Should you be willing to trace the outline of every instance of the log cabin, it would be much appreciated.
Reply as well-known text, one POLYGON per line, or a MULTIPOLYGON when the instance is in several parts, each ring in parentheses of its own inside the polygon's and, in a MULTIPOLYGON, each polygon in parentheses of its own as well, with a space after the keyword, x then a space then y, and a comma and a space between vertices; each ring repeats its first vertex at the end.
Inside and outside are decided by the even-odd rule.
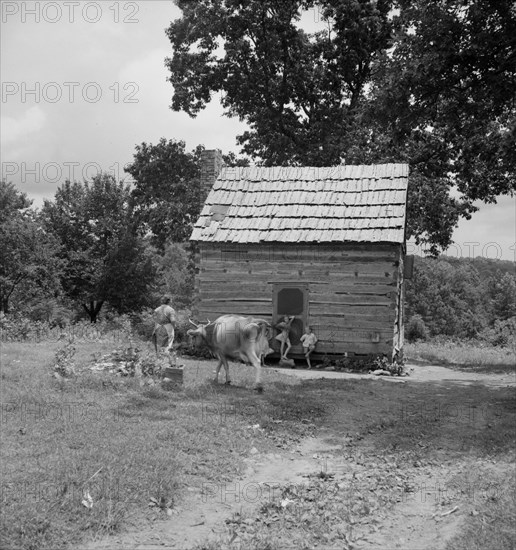
MULTIPOLYGON (((291 356, 302 356, 300 338, 308 324, 319 338, 314 356, 386 356, 391 360, 402 357, 403 329, 404 263, 406 247, 406 211, 408 176, 408 164, 344 165, 329 167, 224 167, 220 150, 203 152, 201 181, 206 199, 190 238, 199 245, 194 313, 200 319, 214 319, 220 315, 234 313, 263 318, 275 324, 285 315, 295 315, 291 333, 291 356)), ((274 338, 270 343, 276 351, 279 344, 274 338)))

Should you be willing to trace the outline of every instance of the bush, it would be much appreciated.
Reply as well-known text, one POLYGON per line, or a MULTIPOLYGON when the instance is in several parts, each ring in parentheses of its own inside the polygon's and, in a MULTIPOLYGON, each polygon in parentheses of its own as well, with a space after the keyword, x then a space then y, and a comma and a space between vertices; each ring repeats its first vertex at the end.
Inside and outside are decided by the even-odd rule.
POLYGON ((26 317, 16 313, 6 315, 0 312, 0 333, 1 341, 40 341, 60 333, 60 329, 55 326, 51 326, 49 322, 45 321, 34 321, 26 317))
MULTIPOLYGON (((148 308, 137 314, 131 316, 133 331, 144 340, 149 340, 152 336, 154 329, 153 309, 148 308)), ((188 308, 181 310, 176 310, 176 321, 174 341, 178 343, 188 342, 189 338, 186 332, 193 326, 189 323, 189 319, 191 316, 191 312, 188 308)))
POLYGON ((175 339, 178 343, 189 342, 189 337, 186 332, 193 327, 189 321, 192 314, 190 309, 185 309, 177 311, 177 319, 175 331, 175 339))
POLYGON ((134 333, 144 340, 150 340, 154 329, 154 320, 152 314, 154 310, 147 308, 138 313, 131 314, 132 325, 134 333))
POLYGON ((55 357, 54 372, 60 376, 67 378, 75 375, 75 366, 74 357, 76 353, 76 349, 74 345, 73 338, 70 338, 67 343, 56 351, 55 357))
POLYGON ((416 314, 411 317, 409 321, 405 327, 405 336, 409 342, 414 342, 418 340, 427 340, 429 337, 429 332, 422 317, 416 314))
POLYGON ((49 299, 40 301, 35 304, 31 304, 30 308, 25 308, 22 315, 32 321, 46 322, 51 328, 55 327, 64 328, 70 324, 74 315, 72 310, 55 299, 49 299))
POLYGON ((505 320, 496 320, 493 327, 485 329, 479 334, 479 339, 493 346, 500 347, 516 347, 516 317, 512 317, 505 320))

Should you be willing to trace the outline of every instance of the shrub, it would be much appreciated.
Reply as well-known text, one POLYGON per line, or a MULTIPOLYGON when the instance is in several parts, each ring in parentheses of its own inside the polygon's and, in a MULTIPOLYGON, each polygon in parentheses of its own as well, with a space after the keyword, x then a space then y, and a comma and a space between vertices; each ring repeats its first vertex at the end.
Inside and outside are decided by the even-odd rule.
POLYGON ((70 338, 67 343, 56 351, 55 358, 55 363, 53 369, 55 373, 62 377, 72 377, 75 373, 75 364, 74 357, 76 353, 76 347, 75 349, 73 338, 70 338))
POLYGON ((177 311, 177 319, 175 333, 175 339, 178 343, 187 342, 189 341, 189 337, 186 332, 194 327, 188 322, 191 317, 191 310, 187 309, 177 311))
POLYGON ((429 337, 429 332, 422 317, 416 314, 411 317, 409 321, 405 327, 405 336, 409 342, 413 342, 419 340, 427 340, 429 337))
MULTIPOLYGON (((154 329, 153 309, 148 308, 137 314, 131 316, 133 331, 144 340, 149 340, 152 336, 154 329)), ((192 327, 189 322, 189 318, 191 317, 191 312, 188 308, 183 310, 176 310, 176 321, 174 342, 180 343, 187 342, 189 339, 187 332, 192 327)))
POLYGON ((62 304, 57 299, 48 299, 46 300, 42 300, 25 308, 22 315, 33 321, 46 322, 51 327, 58 327, 63 328, 69 325, 73 317, 73 313, 71 309, 62 304))
POLYGON ((33 321, 26 317, 16 313, 6 315, 0 312, 0 332, 2 341, 40 341, 53 335, 60 332, 58 328, 50 325, 47 321, 33 321))
POLYGON ((505 320, 496 320, 493 327, 485 329, 480 333, 479 338, 483 341, 493 346, 502 347, 507 346, 512 347, 516 347, 516 317, 512 317, 505 320))
POLYGON ((192 341, 188 337, 188 340, 181 342, 176 350, 182 355, 186 355, 198 358, 204 358, 208 359, 213 358, 213 354, 209 350, 207 346, 204 343, 192 341))
POLYGON ((136 335, 145 340, 150 340, 154 329, 154 320, 152 315, 153 309, 147 308, 138 313, 134 313, 131 315, 132 325, 134 331, 136 335))

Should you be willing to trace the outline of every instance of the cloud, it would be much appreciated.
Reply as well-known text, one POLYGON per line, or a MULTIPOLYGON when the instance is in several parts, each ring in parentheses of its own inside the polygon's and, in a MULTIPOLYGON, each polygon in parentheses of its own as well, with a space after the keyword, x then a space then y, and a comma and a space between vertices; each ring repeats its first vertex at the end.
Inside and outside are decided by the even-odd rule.
POLYGON ((40 131, 46 124, 47 117, 44 111, 37 104, 26 110, 21 116, 17 118, 6 116, 1 117, 2 141, 4 145, 11 145, 19 142, 21 138, 25 139, 31 135, 40 131))
MULTIPOLYGON (((461 219, 453 234, 453 244, 443 253, 448 256, 467 258, 483 257, 489 259, 500 259, 512 261, 516 261, 516 202, 513 196, 498 196, 496 204, 485 204, 479 201, 474 204, 480 209, 473 214, 470 220, 461 219)), ((415 245, 415 241, 411 239, 407 246, 407 254, 425 255, 424 247, 415 245)))
POLYGON ((120 107, 126 115, 122 123, 127 125, 123 135, 132 137, 135 144, 142 141, 155 142, 161 137, 184 140, 190 150, 199 144, 203 144, 208 148, 220 148, 225 152, 229 150, 238 151, 235 141, 236 136, 247 129, 247 125, 236 118, 223 117, 223 110, 220 104, 220 95, 215 94, 209 104, 195 119, 182 112, 175 112, 170 109, 173 87, 166 79, 169 73, 163 62, 171 52, 163 48, 156 48, 130 61, 120 69, 117 79, 120 84, 120 107), (129 93, 136 90, 133 103, 124 103, 129 97, 129 93), (130 87, 124 90, 123 86, 129 83, 130 87))

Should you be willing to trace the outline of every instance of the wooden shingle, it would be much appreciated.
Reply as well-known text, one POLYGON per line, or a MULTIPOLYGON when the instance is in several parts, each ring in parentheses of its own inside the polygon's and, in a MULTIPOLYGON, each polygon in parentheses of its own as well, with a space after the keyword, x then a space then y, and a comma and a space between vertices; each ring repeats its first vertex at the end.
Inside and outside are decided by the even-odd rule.
POLYGON ((207 198, 199 218, 192 233, 191 240, 198 241, 253 243, 266 242, 383 242, 402 243, 404 239, 408 177, 408 165, 404 164, 323 167, 224 167, 207 198))

